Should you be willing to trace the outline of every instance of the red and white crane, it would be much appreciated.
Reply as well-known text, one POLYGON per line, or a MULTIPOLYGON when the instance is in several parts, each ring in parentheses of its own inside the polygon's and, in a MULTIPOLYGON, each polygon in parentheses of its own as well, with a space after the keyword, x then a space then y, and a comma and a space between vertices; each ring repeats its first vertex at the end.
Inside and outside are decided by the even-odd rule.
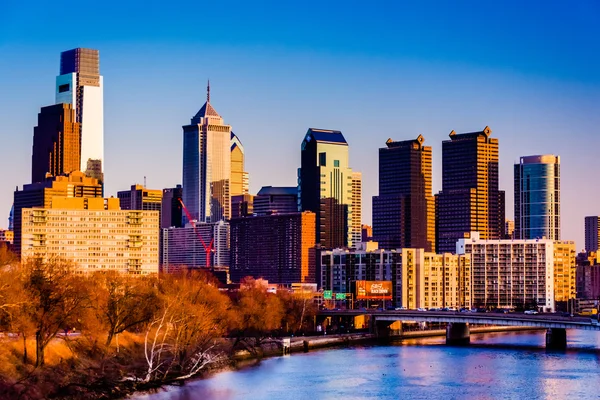
POLYGON ((188 219, 192 225, 194 231, 198 237, 203 246, 204 250, 206 254, 206 267, 209 268, 210 266, 210 259, 213 248, 214 241, 214 237, 212 237, 209 245, 207 246, 201 235, 199 233, 196 228, 196 220, 192 218, 192 217, 187 208, 183 202, 181 198, 178 198, 179 202, 180 202, 185 213, 188 219))

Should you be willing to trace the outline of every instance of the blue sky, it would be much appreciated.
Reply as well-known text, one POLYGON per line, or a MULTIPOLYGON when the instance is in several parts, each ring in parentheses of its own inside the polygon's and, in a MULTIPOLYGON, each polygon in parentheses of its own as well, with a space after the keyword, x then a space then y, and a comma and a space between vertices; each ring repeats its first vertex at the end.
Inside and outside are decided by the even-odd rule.
POLYGON ((507 216, 513 216, 513 164, 522 155, 553 153, 562 156, 562 238, 574 240, 583 249, 583 217, 600 214, 597 155, 600 142, 600 3, 595 1, 565 2, 553 1, 505 2, 445 1, 423 2, 278 2, 118 2, 114 1, 65 3, 6 0, 0 2, 0 149, 0 227, 6 227, 14 188, 30 180, 32 134, 40 107, 52 104, 60 52, 75 47, 99 48, 105 95, 105 170, 107 195, 147 179, 148 188, 169 187, 181 182, 182 127, 205 101, 206 79, 211 79, 211 102, 245 144, 252 193, 264 185, 295 185, 301 142, 308 127, 341 129, 349 142, 351 167, 363 173, 363 222, 371 222, 371 197, 377 193, 377 150, 389 138, 402 141, 423 134, 434 153, 434 191, 441 189, 441 143, 452 129, 461 132, 479 130, 489 125, 500 142, 500 182, 507 195, 507 216))

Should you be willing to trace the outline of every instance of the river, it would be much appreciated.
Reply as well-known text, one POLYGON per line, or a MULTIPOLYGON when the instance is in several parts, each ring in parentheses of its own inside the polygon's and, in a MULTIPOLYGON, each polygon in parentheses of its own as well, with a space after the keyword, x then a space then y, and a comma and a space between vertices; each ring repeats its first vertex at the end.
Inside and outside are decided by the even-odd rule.
POLYGON ((265 359, 257 365, 234 371, 222 372, 203 380, 192 381, 182 387, 173 387, 157 393, 137 396, 137 400, 282 399, 336 399, 527 399, 583 399, 600 398, 600 333, 570 330, 568 334, 568 351, 545 351, 545 332, 471 334, 471 345, 463 347, 446 346, 442 337, 405 340, 393 345, 364 345, 299 353, 290 356, 265 359))

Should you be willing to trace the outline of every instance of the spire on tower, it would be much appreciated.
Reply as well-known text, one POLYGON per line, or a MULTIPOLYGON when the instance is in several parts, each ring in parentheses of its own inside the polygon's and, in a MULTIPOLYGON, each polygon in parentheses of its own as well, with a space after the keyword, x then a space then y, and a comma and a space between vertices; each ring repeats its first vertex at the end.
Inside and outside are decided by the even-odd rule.
POLYGON ((207 87, 207 102, 210 102, 210 80, 208 80, 207 87))

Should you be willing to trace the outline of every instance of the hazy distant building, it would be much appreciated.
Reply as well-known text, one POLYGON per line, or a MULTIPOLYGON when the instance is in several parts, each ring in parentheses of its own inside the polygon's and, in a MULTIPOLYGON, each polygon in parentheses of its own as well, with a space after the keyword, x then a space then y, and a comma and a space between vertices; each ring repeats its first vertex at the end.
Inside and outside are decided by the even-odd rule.
POLYGON ((158 211, 120 210, 118 198, 72 198, 56 196, 52 198, 50 206, 46 208, 38 207, 23 209, 21 253, 23 257, 33 256, 46 258, 59 256, 73 262, 78 270, 83 272, 114 271, 135 275, 142 275, 158 273, 159 227, 158 211))
POLYGON ((202 222, 215 222, 230 219, 231 149, 231 126, 224 124, 223 119, 210 104, 210 85, 207 89, 207 101, 191 120, 190 124, 183 127, 183 201, 193 219, 202 222))
POLYGON ((232 282, 238 282, 246 276, 267 279, 270 283, 287 284, 298 282, 316 283, 315 261, 310 258, 315 256, 311 249, 315 248, 315 214, 311 212, 288 214, 278 214, 232 219, 230 237, 231 250, 230 271, 232 282))
POLYGON ((58 104, 50 106, 43 107, 38 115, 38 123, 34 130, 32 157, 32 183, 45 181, 47 175, 56 176, 80 170, 80 124, 76 122, 75 113, 72 104, 58 104))
POLYGON ((61 197, 102 197, 102 186, 97 179, 88 177, 84 173, 77 171, 65 176, 58 176, 50 178, 43 182, 23 185, 23 190, 16 190, 14 194, 14 250, 20 255, 21 247, 22 209, 26 208, 41 207, 50 208, 52 204, 52 198, 56 196, 61 197))
POLYGON ((430 146, 424 146, 424 137, 420 134, 416 139, 396 142, 389 139, 386 143, 386 147, 379 149, 379 195, 373 197, 373 240, 379 243, 380 247, 386 249, 405 248, 422 248, 428 251, 435 251, 435 218, 434 199, 432 195, 432 151, 430 146))
POLYGON ((520 157, 520 162, 514 165, 514 204, 515 226, 515 238, 525 239, 546 238, 553 240, 561 240, 560 227, 561 223, 560 216, 560 157, 552 155, 537 155, 533 156, 520 157))
POLYGON ((492 130, 486 126, 483 131, 459 134, 454 131, 450 132, 450 140, 442 142, 442 190, 438 195, 436 206, 437 224, 437 244, 436 249, 438 253, 451 252, 456 251, 456 242, 473 231, 478 231, 482 240, 502 238, 504 231, 504 192, 499 190, 498 167, 498 139, 490 137, 492 130))
POLYGON ((298 187, 283 187, 263 186, 253 200, 254 208, 254 212, 256 215, 285 214, 298 212, 298 187))
POLYGON ((177 227, 181 227, 183 226, 182 222, 183 212, 180 200, 182 197, 182 186, 177 184, 175 188, 166 188, 162 190, 161 213, 161 228, 177 227))
POLYGON ((180 228, 171 227, 162 230, 161 272, 170 273, 185 269, 207 268, 206 257, 207 249, 209 249, 209 259, 210 267, 221 266, 229 266, 229 224, 223 221, 215 223, 196 223, 195 228, 190 224, 180 228))
POLYGON ((306 134, 301 146, 301 166, 299 173, 300 202, 302 211, 310 211, 316 213, 316 241, 324 248, 348 247, 352 245, 352 171, 349 165, 348 144, 340 131, 318 129, 310 128, 306 134))
POLYGON ((80 166, 77 170, 87 171, 90 176, 103 182, 104 155, 103 102, 103 78, 99 73, 99 54, 98 50, 78 48, 60 53, 60 74, 56 79, 56 104, 64 103, 70 104, 75 112, 75 121, 80 124, 81 137, 80 144, 80 166))
POLYGON ((245 170, 244 166, 245 162, 245 157, 244 148, 238 137, 231 131, 231 173, 230 196, 234 196, 248 194, 249 188, 249 183, 248 174, 245 170))
POLYGON ((8 230, 14 230, 14 204, 13 204, 9 213, 8 224, 8 230))
POLYGON ((352 247, 356 247, 356 245, 362 241, 362 174, 359 172, 352 172, 352 197, 351 218, 352 222, 351 229, 351 239, 352 247))
POLYGON ((600 240, 599 229, 600 225, 599 223, 600 217, 596 216, 586 216, 585 219, 585 247, 586 251, 591 252, 597 252, 600 247, 600 240))
POLYGON ((231 196, 231 219, 236 218, 243 217, 252 216, 254 212, 254 196, 247 194, 240 195, 231 196))

